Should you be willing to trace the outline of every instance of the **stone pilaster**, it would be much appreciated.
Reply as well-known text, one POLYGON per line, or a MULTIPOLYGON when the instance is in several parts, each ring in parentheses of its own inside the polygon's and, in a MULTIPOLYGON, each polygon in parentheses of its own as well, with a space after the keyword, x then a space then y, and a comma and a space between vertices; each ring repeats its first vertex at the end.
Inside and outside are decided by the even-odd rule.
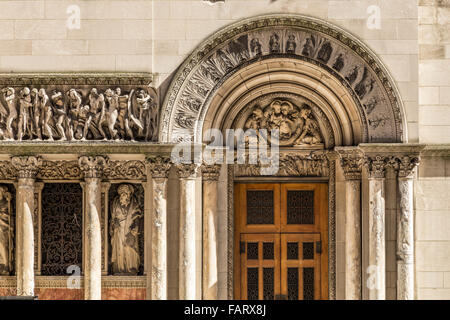
POLYGON ((340 151, 340 158, 346 181, 345 234, 345 247, 346 257, 345 280, 345 300, 361 300, 361 282, 362 278, 361 269, 361 177, 363 157, 360 151, 354 149, 350 150, 340 151))
POLYGON ((180 242, 179 247, 179 300, 192 300, 196 298, 196 273, 195 262, 196 258, 195 241, 195 180, 199 166, 196 164, 180 164, 176 165, 180 181, 180 215, 179 238, 180 242))
POLYGON ((33 218, 35 206, 34 185, 37 171, 42 162, 40 158, 32 156, 25 156, 23 157, 13 157, 11 160, 12 165, 16 168, 18 175, 16 205, 17 214, 16 215, 16 262, 17 284, 17 295, 22 296, 34 296, 34 259, 35 254, 34 241, 34 229, 33 218))
POLYGON ((151 254, 152 258, 151 277, 148 277, 149 285, 151 288, 151 296, 152 300, 167 300, 168 291, 167 280, 167 191, 168 177, 171 166, 170 157, 157 156, 147 158, 147 162, 152 178, 152 189, 153 193, 152 202, 151 232, 152 236, 151 243, 151 254))
POLYGON ((218 300, 218 289, 217 285, 218 281, 217 241, 218 223, 218 206, 217 202, 218 186, 218 181, 220 173, 221 165, 216 164, 214 165, 202 165, 203 191, 203 202, 202 206, 203 212, 203 268, 202 273, 203 277, 202 281, 203 285, 203 299, 208 300, 218 300))
POLYGON ((398 158, 398 187, 400 208, 397 217, 397 300, 414 300, 414 225, 413 202, 413 181, 416 167, 419 165, 420 159, 416 156, 403 156, 398 158))
POLYGON ((102 193, 101 182, 102 173, 107 161, 107 157, 97 156, 90 157, 86 156, 79 157, 79 165, 84 174, 85 186, 85 221, 84 225, 85 235, 85 263, 84 278, 85 300, 101 300, 101 282, 102 258, 101 249, 102 245, 101 238, 101 191, 102 193))
POLYGON ((369 175, 369 256, 368 279, 367 283, 369 291, 369 300, 385 300, 386 292, 386 272, 385 237, 385 175, 388 158, 380 155, 370 155, 365 160, 369 175))

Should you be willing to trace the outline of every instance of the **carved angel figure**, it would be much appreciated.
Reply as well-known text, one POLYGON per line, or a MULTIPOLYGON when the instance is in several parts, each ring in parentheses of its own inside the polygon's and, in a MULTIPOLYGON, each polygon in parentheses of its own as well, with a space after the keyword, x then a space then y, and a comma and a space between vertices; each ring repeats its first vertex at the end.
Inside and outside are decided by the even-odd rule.
POLYGON ((138 236, 141 231, 139 229, 139 220, 144 216, 134 195, 134 189, 132 185, 127 184, 123 184, 118 187, 117 192, 118 193, 113 202, 111 213, 110 231, 112 252, 111 255, 112 273, 117 274, 137 274, 139 269, 140 262, 138 236))
POLYGON ((10 204, 11 196, 6 188, 7 187, 0 186, 0 275, 8 275, 11 270, 12 265, 11 256, 11 252, 13 243, 12 238, 12 228, 10 212, 10 204))

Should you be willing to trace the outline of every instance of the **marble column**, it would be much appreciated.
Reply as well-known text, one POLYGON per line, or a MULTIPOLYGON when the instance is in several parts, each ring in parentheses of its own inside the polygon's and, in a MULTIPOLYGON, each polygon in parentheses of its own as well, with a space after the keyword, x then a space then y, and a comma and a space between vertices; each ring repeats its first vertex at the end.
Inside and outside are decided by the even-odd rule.
POLYGON ((369 300, 385 300, 386 294, 386 276, 385 231, 385 177, 387 158, 382 156, 377 155, 366 157, 366 164, 368 168, 369 176, 369 264, 367 271, 368 275, 367 284, 369 291, 369 300))
POLYGON ((84 225, 85 233, 85 249, 84 280, 85 300, 101 300, 101 283, 102 259, 101 248, 102 244, 101 239, 101 194, 102 190, 101 185, 101 178, 103 169, 107 161, 105 157, 99 156, 91 157, 83 156, 79 158, 79 165, 84 174, 85 186, 85 221, 84 225))
POLYGON ((180 201, 179 252, 179 300, 194 300, 196 297, 196 263, 195 222, 195 180, 199 166, 196 164, 180 164, 176 165, 180 181, 180 201))
POLYGON ((413 156, 404 156, 398 158, 398 187, 400 208, 397 217, 397 300, 414 300, 414 226, 413 203, 413 181, 415 173, 415 169, 420 161, 419 157, 413 156))
POLYGON ((35 206, 34 189, 35 178, 37 173, 38 168, 42 163, 40 158, 32 156, 26 157, 12 157, 11 162, 17 171, 18 175, 16 206, 16 262, 17 286, 17 295, 22 296, 34 296, 34 231, 33 218, 35 206))
POLYGON ((217 256, 218 208, 217 198, 218 190, 218 181, 220 174, 221 165, 216 164, 214 165, 206 165, 202 166, 203 189, 203 202, 202 206, 203 216, 203 239, 202 243, 203 247, 203 265, 202 276, 203 290, 202 294, 204 300, 218 300, 218 265, 217 256))
POLYGON ((362 279, 361 268, 361 263, 362 259, 361 254, 361 175, 363 159, 361 153, 356 150, 351 150, 340 153, 341 159, 341 165, 345 175, 346 183, 345 222, 345 259, 346 263, 345 274, 345 300, 361 300, 361 283, 362 279))
POLYGON ((167 274, 168 273, 167 266, 167 191, 168 177, 171 166, 170 158, 158 156, 147 158, 147 162, 152 178, 151 184, 153 193, 152 202, 151 231, 151 254, 152 260, 151 277, 147 277, 150 282, 151 290, 151 296, 152 300, 167 300, 168 295, 167 274))

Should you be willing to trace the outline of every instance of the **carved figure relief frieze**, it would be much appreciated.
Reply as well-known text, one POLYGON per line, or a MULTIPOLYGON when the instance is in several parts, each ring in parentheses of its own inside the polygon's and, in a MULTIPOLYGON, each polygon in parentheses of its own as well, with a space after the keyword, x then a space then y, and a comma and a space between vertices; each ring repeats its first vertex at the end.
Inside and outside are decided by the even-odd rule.
POLYGON ((109 221, 110 253, 110 270, 113 275, 135 275, 142 274, 143 270, 144 257, 143 253, 144 249, 144 231, 143 227, 144 203, 144 191, 142 185, 134 184, 113 184, 110 189, 110 214, 109 221))
POLYGON ((0 140, 54 141, 82 141, 89 140, 112 141, 154 141, 157 137, 158 106, 155 89, 149 87, 141 87, 127 86, 127 91, 120 87, 111 88, 101 85, 105 89, 101 90, 93 86, 81 86, 76 88, 65 85, 59 86, 29 87, 10 86, 2 89, 0 95, 0 140))
POLYGON ((13 198, 15 191, 10 189, 14 187, 2 184, 0 187, 0 275, 8 275, 12 274, 14 267, 13 261, 14 253, 15 210, 13 198))
MULTIPOLYGON (((362 121, 367 128, 364 140, 368 142, 387 142, 400 141, 403 135, 401 105, 398 95, 383 68, 369 50, 343 31, 335 29, 316 20, 298 16, 279 17, 271 16, 251 19, 241 25, 231 26, 197 49, 183 66, 172 83, 163 106, 163 112, 161 122, 161 138, 173 142, 189 139, 188 134, 196 135, 197 124, 204 119, 208 104, 215 91, 231 74, 253 62, 273 57, 285 57, 303 60, 318 66, 339 80, 343 86, 347 88, 352 99, 357 103, 362 121)), ((256 110, 255 118, 264 117, 256 110)), ((289 130, 285 126, 287 135, 289 130)))

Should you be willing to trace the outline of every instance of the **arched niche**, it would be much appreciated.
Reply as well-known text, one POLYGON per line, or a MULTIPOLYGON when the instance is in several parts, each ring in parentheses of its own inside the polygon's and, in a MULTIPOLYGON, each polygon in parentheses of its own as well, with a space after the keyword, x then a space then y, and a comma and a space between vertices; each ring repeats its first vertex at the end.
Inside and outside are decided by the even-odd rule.
POLYGON ((227 27, 204 42, 192 53, 179 69, 171 83, 162 107, 159 142, 202 141, 203 132, 208 128, 226 129, 231 127, 235 117, 259 95, 276 93, 294 95, 311 100, 327 118, 322 123, 328 123, 332 134, 329 138, 329 147, 343 145, 356 145, 363 142, 370 143, 407 142, 406 125, 402 102, 395 84, 384 65, 371 50, 355 37, 340 28, 323 21, 299 15, 284 15, 280 14, 250 18, 227 27))

